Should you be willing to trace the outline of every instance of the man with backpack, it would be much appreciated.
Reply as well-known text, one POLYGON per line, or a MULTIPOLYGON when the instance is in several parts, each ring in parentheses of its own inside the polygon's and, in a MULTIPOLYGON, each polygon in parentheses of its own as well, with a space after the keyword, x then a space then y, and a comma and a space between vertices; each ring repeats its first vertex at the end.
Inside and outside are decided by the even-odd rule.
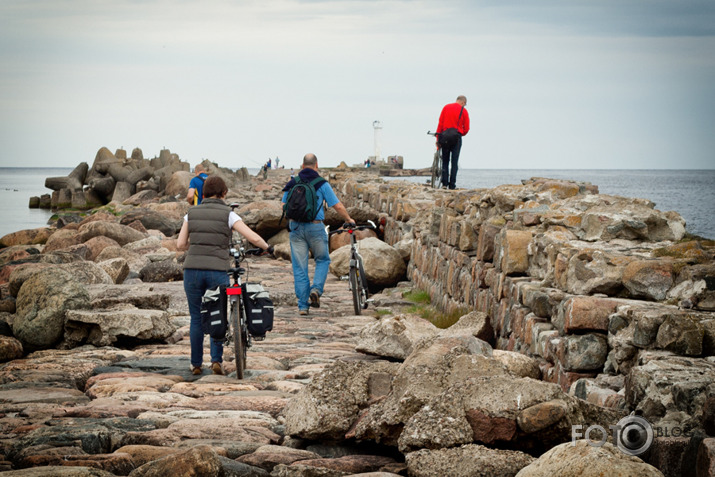
POLYGON ((444 106, 440 115, 437 131, 437 145, 442 149, 442 188, 456 189, 456 179, 458 168, 458 163, 462 142, 462 137, 466 135, 469 131, 470 127, 469 115, 465 108, 467 101, 466 96, 460 95, 455 102, 444 106))
POLYGON ((203 199, 203 186, 205 181, 208 177, 202 164, 197 164, 194 169, 195 177, 191 179, 186 199, 190 205, 200 205, 203 199))
POLYGON ((324 215, 323 202, 332 207, 348 223, 355 224, 344 205, 338 199, 329 183, 319 175, 317 157, 310 152, 304 156, 301 169, 296 177, 292 178, 285 186, 282 199, 285 215, 289 220, 290 241, 295 293, 298 299, 299 315, 307 315, 310 306, 318 308, 329 269, 330 262, 328 237, 323 223, 324 215), (315 261, 315 270, 312 285, 308 271, 308 262, 311 251, 315 261))

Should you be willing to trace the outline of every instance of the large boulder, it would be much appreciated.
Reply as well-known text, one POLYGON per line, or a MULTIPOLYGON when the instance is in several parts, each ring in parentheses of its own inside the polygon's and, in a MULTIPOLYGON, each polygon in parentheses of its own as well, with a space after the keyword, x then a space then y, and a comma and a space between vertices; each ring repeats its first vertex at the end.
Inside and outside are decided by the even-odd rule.
POLYGON ((159 282, 178 281, 183 280, 183 268, 175 259, 167 259, 165 260, 152 261, 141 269, 139 272, 139 277, 145 282, 159 282))
POLYGON ((311 439, 343 439, 361 413, 372 401, 384 397, 390 392, 392 377, 396 372, 398 365, 384 361, 359 361, 355 362, 337 361, 319 374, 292 399, 288 403, 283 411, 286 422, 286 434, 311 439))
POLYGON ((0 335, 0 364, 12 360, 21 358, 23 354, 23 348, 21 342, 15 338, 10 336, 6 336, 0 335))
POLYGON ((513 477, 522 469, 534 461, 534 457, 519 451, 491 449, 480 445, 471 444, 447 449, 423 449, 405 455, 409 476, 420 477, 444 476, 455 477, 513 477))
POLYGON ((123 200, 123 205, 144 206, 155 202, 159 194, 159 193, 151 187, 156 187, 157 190, 159 186, 153 183, 152 181, 140 183, 142 187, 146 188, 139 190, 140 185, 138 183, 138 191, 133 195, 124 201, 123 200))
POLYGON ((179 286, 181 294, 177 296, 177 286, 169 287, 153 286, 148 289, 145 285, 139 284, 135 285, 108 286, 100 285, 91 285, 87 287, 91 301, 91 308, 96 309, 105 309, 116 308, 127 304, 141 309, 160 310, 169 311, 171 315, 183 315, 188 314, 185 295, 183 293, 183 287, 179 286))
POLYGON ((137 220, 141 222, 144 227, 148 230, 154 229, 162 232, 165 236, 170 237, 177 233, 182 224, 182 220, 177 220, 159 212, 143 208, 138 208, 124 214, 120 220, 120 224, 127 225, 137 220))
POLYGON ((287 226, 288 220, 285 216, 281 222, 281 218, 283 214, 282 205, 280 201, 275 200, 271 201, 255 201, 247 203, 236 211, 243 221, 257 233, 263 237, 271 237, 279 232, 287 226))
POLYGON ((494 331, 489 317, 486 313, 475 311, 469 313, 460 317, 456 323, 440 332, 440 336, 456 336, 465 334, 473 336, 488 343, 493 344, 494 340, 494 331))
MULTIPOLYGON (((399 252, 389 245, 379 239, 370 237, 360 241, 359 252, 363 259, 365 275, 369 286, 373 288, 383 288, 393 286, 405 278, 406 266, 399 252)), ((344 246, 330 254, 331 261, 330 272, 339 277, 349 274, 350 246, 344 246)))
POLYGON ((104 249, 110 246, 119 246, 118 242, 108 237, 104 236, 96 236, 83 243, 88 249, 88 253, 86 259, 90 261, 94 261, 101 252, 104 249))
POLYGON ((641 352, 638 365, 629 370, 625 383, 626 397, 629 407, 642 413, 643 417, 653 424, 665 428, 678 427, 682 429, 690 429, 699 427, 703 417, 703 406, 709 396, 715 392, 715 363, 711 360, 706 360, 690 357, 676 356, 668 352, 651 352, 641 352))
POLYGON ((180 200, 185 200, 191 179, 195 176, 191 172, 181 170, 173 172, 165 183, 164 193, 169 196, 173 196, 180 200))
POLYGON ((26 350, 48 349, 55 346, 63 337, 65 316, 68 310, 74 310, 86 308, 89 303, 89 296, 84 285, 76 281, 72 273, 57 267, 51 267, 37 272, 27 279, 18 292, 16 317, 13 323, 13 333, 22 343, 26 350))
POLYGON ((47 227, 43 227, 39 228, 22 230, 4 235, 0 240, 0 247, 6 247, 29 244, 44 244, 54 232, 54 230, 47 227))
POLYGON ((519 472, 516 477, 551 477, 555 476, 564 477, 599 477, 603 476, 616 477, 663 477, 662 472, 638 458, 624 453, 608 442, 599 447, 592 445, 587 440, 580 440, 575 442, 566 442, 551 449, 519 472))
POLYGON ((46 242, 43 252, 46 253, 56 250, 62 250, 81 243, 84 242, 79 235, 77 230, 66 228, 58 230, 51 235, 46 242))
POLYGON ((155 477, 171 475, 199 475, 203 476, 218 475, 224 475, 221 461, 217 453, 212 447, 205 445, 201 445, 192 448, 186 451, 166 456, 151 462, 145 464, 131 472, 132 477, 155 477))
POLYGON ((493 359, 504 365, 507 371, 511 374, 515 376, 532 378, 537 380, 541 378, 541 372, 538 361, 536 359, 514 351, 494 349, 492 355, 493 359))
POLYGON ((565 394, 557 384, 516 377, 504 373, 499 375, 471 377, 446 387, 444 391, 435 395, 407 420, 398 441, 400 449, 404 452, 425 448, 450 447, 474 442, 488 445, 519 442, 522 449, 546 448, 569 439, 574 425, 586 422, 601 425, 605 428, 618 422, 619 413, 598 408, 565 394))
POLYGON ((157 212, 174 220, 183 222, 184 218, 191 206, 184 201, 176 200, 168 200, 158 203, 151 203, 146 206, 149 210, 157 212))
POLYGON ((150 341, 163 340, 171 336, 176 330, 166 311, 139 309, 130 305, 126 306, 102 310, 67 310, 64 332, 64 344, 69 347, 75 347, 85 344, 91 344, 98 347, 114 345, 118 342, 129 342, 135 344, 141 341, 150 341))
POLYGON ((113 239, 122 246, 132 242, 144 239, 146 235, 128 226, 113 222, 95 221, 81 225, 78 231, 79 238, 81 242, 85 242, 90 239, 99 236, 104 236, 113 239))
POLYGON ((673 286, 675 277, 674 265, 671 261, 657 260, 637 260, 628 264, 623 271, 623 283, 633 297, 657 301, 661 301, 665 299, 668 291, 673 286))
POLYGON ((114 282, 105 270, 95 262, 81 261, 74 262, 60 265, 59 264, 58 269, 65 270, 71 274, 75 283, 86 285, 104 284, 105 285, 114 284, 114 282))
POLYGON ((370 407, 367 412, 357 424, 354 433, 357 439, 370 439, 390 445, 396 445, 404 426, 414 414, 453 383, 462 383, 467 377, 475 375, 486 376, 506 375, 507 372, 503 365, 490 358, 492 350, 488 344, 471 336, 461 336, 455 337, 438 337, 422 341, 400 366, 396 375, 392 382, 392 389, 387 398, 370 407))
POLYGON ((129 274, 133 276, 138 277, 142 268, 143 268, 150 263, 150 259, 141 254, 123 247, 115 246, 109 246, 102 250, 96 259, 97 263, 118 258, 122 258, 126 261, 129 268, 129 274))
MULTIPOLYGON (((41 270, 49 267, 53 267, 53 264, 45 263, 24 263, 14 267, 13 267, 8 279, 8 290, 11 296, 16 298, 22 285, 30 276, 41 270)), ((8 266, 3 268, 9 269, 12 267, 8 266)))
POLYGON ((674 212, 663 212, 655 210, 652 202, 641 199, 628 199, 620 197, 606 196, 601 196, 601 200, 611 198, 609 202, 594 206, 582 213, 581 224, 581 239, 589 241, 608 241, 616 239, 639 240, 656 242, 663 241, 679 241, 685 234, 685 222, 680 215, 674 212))
POLYGON ((97 263, 110 277, 115 284, 121 284, 126 279, 129 274, 129 266, 126 260, 120 257, 106 260, 97 263))
POLYGON ((416 315, 399 315, 385 317, 361 329, 359 340, 356 346, 356 350, 365 353, 403 361, 411 354, 416 344, 424 339, 433 337, 439 333, 439 329, 428 321, 416 315))

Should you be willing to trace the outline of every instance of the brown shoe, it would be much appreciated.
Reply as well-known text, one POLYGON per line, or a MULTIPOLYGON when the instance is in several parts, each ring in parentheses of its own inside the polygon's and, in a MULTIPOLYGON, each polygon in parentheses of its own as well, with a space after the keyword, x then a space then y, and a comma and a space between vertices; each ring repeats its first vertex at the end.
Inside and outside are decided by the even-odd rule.
POLYGON ((306 316, 304 315, 308 315, 308 310, 299 310, 299 315, 306 316))
POLYGON ((217 362, 213 362, 211 366, 211 368, 213 372, 213 374, 218 375, 223 375, 225 374, 222 366, 221 363, 217 362))
POLYGON ((310 306, 315 308, 319 308, 320 306, 320 295, 317 290, 312 290, 314 291, 311 291, 309 296, 310 302, 310 306))
POLYGON ((192 375, 198 375, 202 374, 202 368, 199 366, 192 366, 191 369, 192 375))

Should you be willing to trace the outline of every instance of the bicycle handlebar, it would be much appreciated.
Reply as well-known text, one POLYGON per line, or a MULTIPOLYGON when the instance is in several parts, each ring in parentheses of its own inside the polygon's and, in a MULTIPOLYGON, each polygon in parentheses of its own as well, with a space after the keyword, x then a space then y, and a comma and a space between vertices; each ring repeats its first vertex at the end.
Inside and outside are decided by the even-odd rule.
POLYGON ((329 235, 337 234, 346 232, 351 233, 352 231, 369 229, 376 230, 377 226, 371 220, 367 220, 368 224, 358 225, 350 228, 350 224, 344 224, 342 228, 329 232, 329 235))

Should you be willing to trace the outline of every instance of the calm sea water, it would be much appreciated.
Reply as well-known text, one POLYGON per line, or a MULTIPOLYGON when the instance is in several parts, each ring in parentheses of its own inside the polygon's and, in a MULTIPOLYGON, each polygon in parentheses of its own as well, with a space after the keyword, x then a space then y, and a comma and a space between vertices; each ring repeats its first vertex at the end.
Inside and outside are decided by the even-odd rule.
MULTIPOLYGON (((600 193, 649 199, 655 203, 657 209, 664 211, 675 210, 684 218, 690 233, 709 238, 715 238, 715 170, 508 170, 486 169, 460 169, 457 184, 458 188, 490 188, 505 184, 520 184, 522 179, 541 177, 586 181, 598 186, 600 193)), ((28 209, 29 198, 52 192, 44 187, 45 178, 55 176, 66 176, 73 168, 0 168, 0 237, 8 233, 24 229, 41 227, 47 224, 53 212, 46 210, 28 209)), ((413 177, 402 179, 422 183, 426 181, 426 177, 413 177)))

